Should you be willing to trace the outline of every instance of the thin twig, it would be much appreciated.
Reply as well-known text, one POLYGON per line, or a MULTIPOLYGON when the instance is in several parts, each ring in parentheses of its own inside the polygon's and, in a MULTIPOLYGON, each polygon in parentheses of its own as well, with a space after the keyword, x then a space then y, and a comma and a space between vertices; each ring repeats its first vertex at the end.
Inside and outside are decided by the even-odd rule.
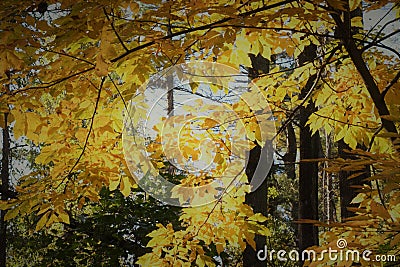
POLYGON ((44 89, 49 88, 62 82, 74 77, 85 73, 89 71, 94 70, 95 67, 93 65, 93 67, 86 69, 76 73, 70 75, 56 80, 51 82, 46 83, 42 83, 45 85, 41 86, 35 86, 22 89, 20 89, 11 93, 13 95, 15 95, 26 91, 40 89, 44 89))
POLYGON ((100 103, 100 98, 102 89, 105 79, 105 77, 102 77, 101 82, 99 87, 95 86, 90 80, 90 82, 97 90, 98 88, 98 92, 97 96, 94 110, 92 115, 88 133, 87 133, 85 141, 81 152, 78 158, 75 162, 71 169, 70 169, 68 173, 64 178, 59 185, 59 186, 67 179, 69 179, 73 171, 80 161, 84 154, 87 146, 88 145, 88 141, 93 128, 94 123, 94 119, 97 112, 99 101, 100 103))
POLYGON ((72 58, 76 60, 84 62, 90 65, 95 66, 95 64, 85 59, 80 58, 66 53, 64 52, 60 52, 45 48, 40 48, 47 52, 56 54, 72 58))
POLYGON ((233 183, 244 170, 244 166, 240 171, 232 180, 228 185, 229 186, 225 187, 223 191, 219 197, 215 202, 214 206, 213 207, 208 214, 205 220, 199 227, 195 235, 196 237, 199 233, 201 228, 205 225, 216 208, 219 202, 220 203, 222 199, 222 198, 227 192, 228 189, 233 183))
POLYGON ((125 50, 125 51, 129 51, 129 50, 126 46, 116 29, 114 23, 114 21, 110 19, 109 15, 106 11, 105 7, 103 7, 104 14, 105 14, 107 19, 110 23, 113 30, 120 43, 125 50))
POLYGON ((379 127, 370 127, 362 125, 359 125, 348 122, 341 121, 330 117, 319 114, 316 112, 313 113, 313 114, 319 117, 324 118, 340 123, 353 126, 362 128, 366 129, 373 130, 379 129, 379 127))
POLYGON ((363 50, 368 49, 385 40, 399 33, 400 33, 400 29, 398 29, 383 37, 378 40, 372 41, 374 42, 370 42, 368 46, 363 47, 363 50))
POLYGON ((374 132, 373 136, 372 136, 370 141, 369 144, 367 151, 369 152, 371 149, 376 136, 377 136, 378 133, 383 129, 383 125, 381 124, 379 128, 374 132))
POLYGON ((383 89, 382 93, 381 94, 383 99, 385 97, 387 93, 393 85, 397 83, 397 82, 400 78, 400 70, 397 74, 387 86, 383 89))
POLYGON ((321 77, 322 72, 325 66, 331 63, 330 61, 336 52, 340 47, 341 46, 337 46, 331 50, 329 55, 326 61, 320 68, 311 87, 307 93, 304 97, 302 101, 289 115, 288 119, 285 121, 271 140, 273 141, 287 126, 294 118, 295 115, 298 110, 305 104, 308 99, 312 94, 312 93, 315 89, 321 77))
MULTIPOLYGON (((172 34, 164 36, 152 41, 147 42, 141 45, 135 47, 116 57, 110 60, 112 63, 116 62, 125 57, 135 52, 151 46, 157 43, 158 41, 171 39, 178 36, 194 32, 203 30, 207 30, 211 27, 230 21, 234 19, 233 17, 227 17, 211 23, 196 27, 176 32, 172 34)), ((269 5, 264 6, 247 12, 237 14, 238 17, 246 17, 265 11, 270 10, 283 5, 296 1, 297 0, 287 0, 269 5)))

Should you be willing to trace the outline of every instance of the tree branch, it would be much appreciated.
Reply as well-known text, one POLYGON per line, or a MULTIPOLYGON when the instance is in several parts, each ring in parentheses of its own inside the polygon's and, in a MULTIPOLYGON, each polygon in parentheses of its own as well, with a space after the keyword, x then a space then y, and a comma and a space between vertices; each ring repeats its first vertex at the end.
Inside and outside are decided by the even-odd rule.
POLYGON ((376 128, 361 125, 357 125, 352 123, 342 121, 326 116, 319 114, 316 112, 313 113, 313 114, 319 117, 324 118, 340 123, 353 126, 362 128, 371 130, 375 130, 379 128, 380 127, 374 127, 376 128))
POLYGON ((94 66, 95 64, 85 59, 80 58, 72 55, 70 55, 64 52, 60 52, 45 48, 40 48, 47 52, 56 54, 72 58, 76 60, 84 62, 90 65, 94 66))
POLYGON ((103 7, 104 14, 105 14, 107 19, 110 23, 113 30, 120 43, 125 50, 125 51, 129 51, 129 49, 128 49, 118 33, 115 28, 114 22, 110 19, 109 15, 106 11, 105 7, 103 7))
POLYGON ((397 82, 400 78, 400 70, 395 77, 394 77, 390 83, 388 83, 384 89, 381 94, 384 99, 387 93, 393 85, 397 83, 397 82))
POLYGON ((70 75, 56 80, 51 82, 46 83, 42 83, 45 85, 41 86, 35 86, 22 89, 20 89, 11 93, 11 95, 15 95, 26 91, 40 89, 45 89, 53 86, 69 79, 95 69, 94 65, 93 67, 86 69, 76 73, 70 75))
MULTIPOLYGON (((153 45, 156 44, 157 41, 162 40, 172 39, 174 37, 185 34, 208 29, 216 25, 224 23, 230 21, 234 19, 233 17, 228 17, 214 22, 197 27, 176 32, 172 34, 167 35, 152 41, 139 45, 112 59, 111 60, 112 63, 116 62, 125 57, 135 52, 153 45)), ((237 17, 246 17, 263 11, 270 10, 277 7, 296 1, 297 0, 286 0, 274 4, 268 5, 246 12, 237 14, 237 17)))
POLYGON ((100 103, 100 98, 103 85, 106 77, 102 77, 102 79, 99 87, 95 86, 90 80, 90 82, 97 90, 98 88, 98 94, 96 100, 95 107, 92 115, 88 133, 87 133, 85 141, 81 152, 78 158, 75 162, 71 169, 70 169, 68 173, 63 179, 57 187, 57 188, 64 183, 65 180, 70 178, 74 170, 80 161, 84 154, 87 146, 88 145, 88 141, 93 128, 94 123, 94 119, 97 112, 99 101, 100 103))
MULTIPOLYGON (((358 49, 356 44, 354 40, 343 23, 338 13, 332 8, 331 15, 335 22, 337 26, 339 31, 344 33, 342 36, 342 40, 347 51, 351 59, 357 70, 361 76, 370 95, 377 109, 382 121, 383 126, 388 132, 397 133, 397 130, 394 122, 393 122, 381 117, 386 115, 390 115, 390 113, 376 83, 373 77, 368 69, 364 60, 362 57, 362 51, 358 49), (350 36, 347 39, 346 36, 350 36)), ((386 36, 386 38, 393 35, 397 32, 400 32, 400 30, 397 30, 386 36)))
POLYGON ((310 89, 304 97, 301 103, 290 113, 288 118, 287 119, 281 126, 278 130, 277 132, 272 139, 273 140, 281 133, 294 118, 295 115, 298 110, 304 105, 315 89, 320 79, 322 71, 326 65, 330 64, 330 60, 338 49, 339 49, 339 46, 336 46, 331 52, 328 57, 326 64, 325 62, 318 71, 317 75, 310 89))

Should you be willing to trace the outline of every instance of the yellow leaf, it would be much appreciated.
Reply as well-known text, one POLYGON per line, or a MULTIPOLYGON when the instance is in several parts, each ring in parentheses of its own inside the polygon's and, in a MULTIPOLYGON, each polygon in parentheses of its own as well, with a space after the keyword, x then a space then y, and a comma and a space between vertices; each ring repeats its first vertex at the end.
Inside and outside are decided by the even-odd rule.
POLYGON ((397 233, 393 239, 391 240, 390 245, 391 247, 395 247, 396 245, 400 243, 400 233, 397 233))
POLYGON ((351 147, 349 148, 355 149, 357 146, 357 142, 354 135, 353 134, 350 130, 348 130, 345 135, 344 138, 344 142, 348 144, 351 147))
POLYGON ((348 126, 346 125, 345 127, 341 128, 341 129, 337 127, 338 128, 336 128, 338 132, 335 135, 334 140, 335 142, 340 140, 345 136, 348 131, 348 126))
POLYGON ((205 255, 200 255, 200 253, 197 257, 196 261, 196 265, 200 267, 208 266, 210 267, 214 267, 215 265, 213 261, 212 262, 211 258, 205 255))
POLYGON ((120 183, 120 178, 116 179, 110 179, 109 182, 109 190, 112 191, 116 189, 117 189, 117 188, 120 183))
POLYGON ((267 218, 263 215, 261 213, 257 213, 255 214, 248 218, 248 219, 252 221, 263 222, 267 220, 267 218))
POLYGON ((363 201, 365 198, 366 197, 365 194, 361 193, 360 193, 350 202, 353 204, 359 203, 363 201))
POLYGON ((382 205, 375 202, 372 202, 371 205, 371 209, 372 213, 374 213, 378 215, 382 218, 386 220, 391 219, 391 217, 386 208, 382 205))
POLYGON ((262 140, 261 131, 260 127, 256 127, 255 132, 255 138, 258 143, 258 144, 263 145, 263 141, 264 141, 266 140, 262 140))
POLYGON ((140 7, 138 3, 132 2, 130 2, 130 8, 133 13, 137 13, 138 12, 140 7))
POLYGON ((244 231, 245 239, 246 237, 246 241, 255 251, 256 249, 256 244, 254 240, 254 234, 248 231, 244 231))
POLYGON ((45 204, 41 206, 40 211, 36 214, 39 215, 40 215, 48 211, 51 207, 51 205, 49 204, 45 204))
POLYGON ((356 16, 358 17, 355 17, 351 19, 351 23, 352 27, 364 28, 363 27, 363 21, 362 17, 356 16))
POLYGON ((267 236, 271 236, 271 232, 268 228, 263 225, 261 225, 261 230, 260 228, 257 232, 261 235, 267 236))
POLYGON ((121 192, 125 197, 129 196, 129 195, 131 191, 131 185, 129 179, 129 177, 125 176, 121 178, 120 188, 121 192))
POLYGON ((224 251, 224 244, 219 242, 218 242, 214 245, 216 245, 216 249, 218 254, 219 254, 224 251))
POLYGON ((277 98, 277 100, 282 101, 286 95, 286 91, 285 88, 279 88, 275 91, 275 95, 277 98))
POLYGON ((10 203, 6 201, 0 201, 0 210, 6 210, 14 206, 14 203, 10 203))
POLYGON ((67 213, 63 212, 59 212, 58 214, 58 218, 60 219, 59 221, 63 223, 69 224, 70 223, 69 216, 67 213))
POLYGON ((7 213, 5 215, 4 220, 7 220, 5 221, 15 218, 19 213, 19 207, 16 207, 12 209, 7 211, 7 213))
POLYGON ((192 82, 191 81, 190 86, 192 90, 192 92, 194 95, 197 91, 199 86, 199 83, 197 82, 192 82))
POLYGON ((27 127, 27 123, 25 115, 19 110, 14 109, 13 111, 12 109, 12 114, 14 114, 15 120, 16 120, 13 131, 14 133, 14 137, 17 139, 22 136, 26 135, 27 127))
MULTIPOLYGON (((350 11, 352 11, 358 8, 359 6, 360 8, 361 0, 349 0, 349 5, 350 11)), ((355 26, 357 25, 352 25, 355 26)))
POLYGON ((334 8, 340 10, 346 11, 346 1, 344 0, 328 0, 328 4, 334 8))
POLYGON ((46 224, 47 227, 51 226, 54 222, 58 222, 58 218, 55 214, 54 212, 49 213, 51 214, 49 219, 46 224))
POLYGON ((48 212, 44 214, 39 220, 36 225, 36 226, 35 230, 37 231, 41 230, 48 221, 49 215, 50 213, 48 212))
POLYGON ((41 117, 37 114, 33 112, 27 112, 26 115, 27 124, 28 128, 28 132, 36 132, 36 131, 38 127, 41 123, 41 117))
POLYGON ((96 58, 95 74, 100 77, 105 76, 108 74, 108 65, 105 61, 102 55, 100 53, 96 58))
POLYGON ((87 137, 88 131, 88 129, 83 128, 79 128, 75 134, 75 136, 78 140, 79 142, 83 144, 87 137))
POLYGON ((249 56, 248 55, 247 50, 243 51, 244 50, 237 50, 236 54, 237 56, 237 62, 242 65, 250 67, 251 65, 251 61, 249 56))

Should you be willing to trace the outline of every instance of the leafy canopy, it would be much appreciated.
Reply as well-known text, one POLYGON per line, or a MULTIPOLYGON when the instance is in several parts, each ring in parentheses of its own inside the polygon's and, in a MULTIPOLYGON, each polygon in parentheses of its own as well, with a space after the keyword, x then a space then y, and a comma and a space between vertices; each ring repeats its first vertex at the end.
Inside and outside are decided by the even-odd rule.
MULTIPOLYGON (((349 20, 349 13, 361 7, 361 1, 330 0, 326 1, 194 1, 109 1, 51 1, 43 2, 21 1, 4 1, 0 3, 1 28, 0 55, 2 62, 0 69, 1 89, 0 113, 9 113, 9 121, 15 140, 25 136, 41 149, 35 163, 45 166, 42 170, 22 177, 16 187, 18 197, 1 204, 1 209, 8 209, 6 220, 31 213, 37 214, 36 231, 55 223, 70 224, 70 218, 78 213, 88 202, 98 201, 101 188, 119 189, 125 197, 137 186, 124 158, 121 138, 123 131, 123 116, 129 102, 136 108, 132 121, 137 122, 146 115, 145 94, 141 86, 157 71, 176 64, 199 60, 222 63, 237 69, 253 67, 249 54, 260 55, 271 61, 271 71, 253 80, 263 94, 249 97, 253 101, 250 106, 242 101, 227 103, 239 116, 245 126, 243 136, 251 144, 244 148, 248 150, 256 144, 262 144, 260 126, 254 118, 265 110, 257 99, 266 97, 271 106, 279 134, 301 104, 305 106, 312 99, 318 108, 311 116, 308 122, 313 132, 323 130, 333 135, 335 140, 343 139, 353 150, 358 144, 368 146, 372 153, 394 154, 393 138, 398 137, 395 131, 399 115, 398 53, 381 42, 396 33, 386 36, 381 30, 342 32, 348 36, 340 36, 340 30, 361 26, 358 16, 349 20), (318 53, 314 60, 295 65, 296 60, 310 44, 318 45, 318 53), (300 98, 301 90, 314 74, 318 78, 306 97, 300 98), (290 63, 274 61, 274 56, 282 53, 290 63), (395 53, 390 54, 382 52, 382 48, 395 53)), ((244 203, 245 194, 250 191, 247 176, 241 171, 245 166, 234 166, 240 174, 236 177, 242 186, 234 187, 211 204, 194 208, 185 208, 180 218, 185 229, 176 231, 171 225, 161 225, 149 235, 152 251, 137 262, 145 266, 188 266, 193 262, 200 266, 214 266, 213 260, 208 255, 212 243, 219 254, 231 243, 245 249, 246 242, 254 247, 254 234, 269 235, 269 230, 262 224, 267 218, 254 212, 244 203)), ((232 152, 221 147, 230 145, 221 138, 221 131, 210 138, 219 144, 220 149, 211 162, 216 166, 214 175, 228 163, 232 152)), ((186 159, 200 157, 190 129, 181 133, 179 145, 186 159)), ((157 138, 145 150, 150 154, 154 168, 161 169, 166 156, 162 152, 157 138)), ((378 9, 390 3, 399 18, 399 6, 397 1, 364 1, 363 11, 378 9)), ((208 176, 187 175, 182 182, 194 185, 205 182, 208 176)), ((202 94, 201 87, 192 83, 188 92, 202 94)), ((376 207, 373 213, 389 220, 389 215, 376 207)), ((391 220, 396 224, 399 220, 399 213, 391 212, 391 220)), ((355 201, 364 205, 367 195, 359 195, 355 201)), ((215 127, 214 122, 205 120, 202 126, 215 127)), ((213 93, 226 93, 223 89, 215 87, 213 93)))

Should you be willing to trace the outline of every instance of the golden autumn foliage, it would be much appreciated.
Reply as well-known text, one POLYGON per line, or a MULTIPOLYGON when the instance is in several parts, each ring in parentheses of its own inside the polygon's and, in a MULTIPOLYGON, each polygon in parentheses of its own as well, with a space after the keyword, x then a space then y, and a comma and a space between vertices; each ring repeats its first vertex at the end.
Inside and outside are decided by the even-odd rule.
POLYGON ((323 225, 336 227, 322 234, 321 239, 327 244, 339 236, 345 237, 356 247, 368 247, 377 251, 385 244, 389 244, 387 251, 396 251, 399 245, 400 221, 398 133, 400 113, 399 52, 382 42, 394 36, 398 38, 399 30, 388 33, 374 29, 349 32, 345 38, 336 30, 341 27, 350 28, 363 26, 359 19, 345 17, 362 6, 363 13, 389 6, 395 14, 395 21, 399 20, 400 6, 397 0, 374 1, 336 0, 296 1, 292 0, 254 1, 160 1, 156 0, 128 1, 91 1, 50 0, 46 1, 1 1, 0 6, 0 82, 0 114, 9 113, 9 126, 16 143, 26 138, 41 151, 34 162, 43 167, 40 172, 32 172, 20 178, 16 187, 17 197, 0 203, 0 209, 7 210, 6 220, 32 213, 38 215, 35 230, 39 231, 57 223, 69 225, 71 217, 81 213, 87 203, 98 201, 101 188, 120 191, 128 198, 138 186, 138 176, 157 175, 166 169, 168 158, 174 158, 183 165, 188 162, 203 161, 212 166, 206 171, 186 171, 180 185, 172 190, 172 198, 185 205, 180 216, 183 230, 173 229, 172 225, 157 225, 158 229, 150 233, 149 251, 136 262, 143 266, 216 266, 214 259, 207 254, 213 244, 218 254, 233 245, 243 252, 247 244, 255 248, 254 235, 270 236, 271 232, 265 225, 267 218, 243 203, 251 188, 242 159, 256 145, 264 146, 267 140, 274 140, 279 148, 285 146, 279 138, 288 121, 293 120, 300 106, 307 106, 312 100, 317 108, 307 122, 312 132, 322 131, 333 136, 334 141, 343 140, 352 149, 367 147, 368 151, 358 149, 359 161, 332 160, 329 165, 353 171, 359 166, 372 167, 371 186, 365 186, 353 202, 360 205, 355 211, 358 215, 342 225, 323 225), (187 82, 186 93, 200 96, 196 104, 187 106, 185 112, 168 117, 166 112, 159 115, 151 136, 135 135, 123 140, 127 116, 135 131, 141 129, 151 107, 147 105, 148 92, 145 83, 157 73, 180 64, 221 64, 245 73, 253 66, 249 54, 260 55, 271 62, 268 73, 260 74, 251 81, 256 88, 238 93, 230 88, 218 86, 225 73, 217 73, 216 77, 197 78, 187 82), (298 59, 311 43, 319 47, 315 58, 298 65, 298 59), (317 78, 305 96, 302 90, 312 76, 317 78), (184 187, 203 186, 195 194, 184 187), (216 100, 212 103, 200 100, 207 97, 216 100), (130 151, 129 161, 124 154, 124 149, 130 151), (223 190, 215 185, 217 181, 223 184, 223 190), (380 229, 364 233, 363 229, 380 229), (275 58, 282 54, 282 63, 275 58), (203 85, 212 78, 212 85, 203 85), (129 140, 131 147, 124 147, 129 140))

